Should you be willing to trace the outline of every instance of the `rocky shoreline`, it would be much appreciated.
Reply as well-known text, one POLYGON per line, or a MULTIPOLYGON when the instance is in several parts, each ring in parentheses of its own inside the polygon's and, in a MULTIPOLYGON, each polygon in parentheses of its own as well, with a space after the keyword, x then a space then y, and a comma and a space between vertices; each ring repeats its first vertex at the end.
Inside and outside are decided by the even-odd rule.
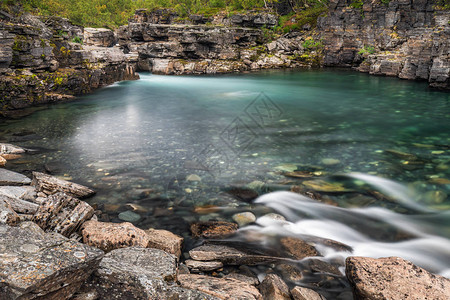
MULTIPOLYGON (((102 222, 98 216, 102 213, 81 199, 91 197, 95 192, 87 187, 35 171, 32 180, 26 176, 0 168, 0 299, 239 299, 323 299, 327 296, 300 285, 291 285, 308 274, 297 262, 308 264, 309 269, 327 278, 346 278, 352 288, 354 299, 445 299, 450 292, 450 280, 433 274, 402 259, 395 257, 375 259, 349 256, 345 263, 345 272, 336 265, 320 260, 322 254, 319 245, 323 243, 346 252, 353 251, 350 247, 331 240, 324 241, 304 240, 297 237, 281 237, 279 241, 283 251, 272 251, 256 248, 250 249, 233 239, 239 228, 256 221, 250 213, 240 213, 233 216, 234 222, 214 221, 192 222, 190 231, 197 244, 186 249, 182 237, 165 230, 151 228, 142 230, 127 222, 121 223, 102 222), (255 272, 259 266, 273 266, 263 272, 255 272), (289 285, 282 279, 289 278, 289 285)), ((1 156, 5 161, 23 154, 28 150, 9 144, 0 144, 1 156)), ((283 222, 283 216, 271 213, 264 216, 272 221, 283 222)), ((342 299, 352 299, 352 294, 341 294, 342 299)))
POLYGON ((192 15, 184 20, 171 10, 137 11, 128 24, 115 31, 99 28, 84 28, 71 24, 68 20, 57 17, 39 17, 26 14, 16 17, 3 13, 0 20, 0 75, 2 82, 0 86, 1 112, 6 115, 8 111, 45 103, 66 101, 117 81, 138 79, 137 71, 148 71, 158 74, 211 74, 237 72, 275 68, 347 67, 372 74, 398 77, 404 79, 428 81, 431 87, 450 90, 450 46, 448 42, 450 34, 450 12, 438 10, 432 0, 411 1, 407 0, 394 0, 384 4, 379 1, 362 1, 356 6, 353 0, 331 0, 327 13, 305 24, 299 30, 279 35, 272 30, 279 23, 279 16, 271 12, 257 11, 234 15, 218 14, 214 16, 192 15))

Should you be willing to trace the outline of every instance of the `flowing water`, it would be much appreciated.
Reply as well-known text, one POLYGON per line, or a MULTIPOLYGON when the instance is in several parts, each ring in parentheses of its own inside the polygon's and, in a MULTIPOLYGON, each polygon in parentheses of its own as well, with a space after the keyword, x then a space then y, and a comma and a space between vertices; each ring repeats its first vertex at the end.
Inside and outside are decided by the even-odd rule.
MULTIPOLYGON (((450 94, 428 89, 425 84, 338 70, 293 71, 289 70, 215 76, 160 76, 141 73, 141 80, 117 83, 71 103, 52 105, 20 119, 3 121, 0 127, 1 139, 34 150, 17 160, 8 162, 8 168, 27 173, 33 170, 49 171, 56 175, 91 186, 99 192, 89 201, 104 212, 102 218, 117 222, 129 218, 139 227, 167 228, 186 237, 188 250, 196 242, 189 239, 189 223, 200 220, 229 220, 235 212, 251 211, 259 218, 257 222, 242 229, 235 239, 269 249, 277 246, 277 238, 284 236, 301 237, 315 244, 323 256, 320 260, 330 262, 343 269, 345 256, 354 255, 377 257, 400 256, 434 272, 450 277, 450 179, 450 94), (236 190, 246 193, 249 189, 262 195, 253 203, 244 196, 234 197, 236 190), (329 246, 323 239, 332 239, 349 246, 343 249, 329 246), (271 211, 285 216, 285 221, 261 217, 271 211), (286 190, 296 190, 320 200, 313 200, 286 190)), ((310 286, 334 297, 350 298, 348 285, 342 276, 325 272, 315 272, 295 283, 310 286)), ((308 259, 291 263, 305 265, 308 259)))

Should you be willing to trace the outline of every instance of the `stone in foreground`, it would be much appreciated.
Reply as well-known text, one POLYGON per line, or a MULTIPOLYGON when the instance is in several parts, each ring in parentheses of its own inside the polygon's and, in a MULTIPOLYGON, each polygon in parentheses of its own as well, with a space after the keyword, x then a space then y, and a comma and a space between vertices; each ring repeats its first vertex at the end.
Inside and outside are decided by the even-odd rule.
POLYGON ((0 169, 0 186, 14 186, 29 185, 32 181, 27 177, 26 176, 19 173, 4 169, 0 169))
POLYGON ((175 255, 178 259, 180 257, 182 248, 183 238, 169 231, 165 230, 157 230, 151 228, 145 231, 149 239, 148 247, 153 248, 159 249, 175 255))
POLYGON ((212 271, 223 267, 223 263, 219 261, 202 261, 190 260, 186 260, 185 263, 188 268, 193 272, 195 272, 212 271))
POLYGON ((18 224, 20 220, 19 216, 16 213, 13 209, 10 204, 6 199, 1 199, 0 197, 0 224, 4 224, 12 226, 14 226, 18 224))
POLYGON ((298 286, 297 286, 291 290, 291 293, 294 300, 326 300, 326 298, 318 293, 311 289, 306 288, 298 286))
POLYGON ((147 247, 149 243, 149 237, 144 231, 134 226, 133 224, 126 222, 118 224, 116 223, 100 222, 92 220, 91 221, 85 222, 82 230, 83 242, 89 245, 94 246, 108 252, 115 249, 134 246, 143 247, 147 247))
POLYGON ((346 260, 346 275, 353 288, 354 294, 356 299, 366 299, 370 300, 381 299, 448 299, 450 292, 450 280, 441 276, 433 274, 421 268, 414 265, 408 261, 398 257, 391 257, 378 259, 363 257, 348 257, 346 260))
POLYGON ((50 196, 49 196, 46 201, 42 203, 38 210, 33 217, 33 221, 37 223, 40 227, 46 231, 52 231, 57 232, 67 237, 68 237, 79 229, 83 223, 92 217, 94 213, 94 209, 90 205, 85 202, 61 192, 50 196))
POLYGON ((208 299, 215 299, 202 293, 181 288, 175 284, 176 274, 176 257, 159 249, 133 247, 113 250, 104 257, 100 264, 99 268, 94 274, 91 284, 95 288, 100 299, 208 299))
POLYGON ((274 274, 268 274, 262 282, 259 289, 264 299, 271 300, 290 300, 291 298, 288 286, 286 284, 278 275, 274 274))
POLYGON ((5 225, 0 225, 0 300, 18 299, 63 299, 71 296, 75 291, 89 276, 97 267, 103 255, 102 251, 66 238, 58 234, 47 234, 32 222, 27 222, 18 227, 12 227, 5 225))
POLYGON ((197 290, 221 299, 246 300, 256 299, 261 300, 263 299, 260 293, 254 286, 238 280, 230 278, 218 278, 209 276, 192 274, 186 274, 182 275, 179 275, 178 279, 182 287, 190 289, 197 290))
POLYGON ((64 180, 42 173, 38 172, 33 172, 33 178, 32 185, 35 186, 38 192, 42 192, 49 195, 59 192, 64 192, 69 195, 81 199, 94 195, 95 191, 85 186, 75 183, 64 180))

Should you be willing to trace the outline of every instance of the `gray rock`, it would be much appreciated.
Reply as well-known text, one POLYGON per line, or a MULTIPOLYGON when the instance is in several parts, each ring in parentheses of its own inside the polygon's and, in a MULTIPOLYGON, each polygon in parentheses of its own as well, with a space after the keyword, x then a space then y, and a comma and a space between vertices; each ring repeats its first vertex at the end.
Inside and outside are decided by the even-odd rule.
POLYGON ((161 250, 148 248, 143 248, 132 247, 113 250, 107 254, 100 263, 100 268, 94 273, 93 283, 101 299, 202 299, 200 295, 176 286, 174 282, 176 278, 176 257, 161 250), (186 298, 170 298, 176 296, 186 295, 186 298))
POLYGON ((380 299, 447 299, 450 294, 450 280, 444 277, 433 274, 421 268, 414 265, 410 262, 398 257, 391 257, 378 259, 363 257, 348 257, 346 260, 346 275, 353 288, 355 298, 360 299, 367 299, 371 300, 380 299))
POLYGON ((202 261, 190 260, 186 260, 185 263, 186 265, 191 271, 195 273, 207 271, 212 271, 223 267, 223 263, 219 261, 202 261))
POLYGON ((70 237, 70 235, 80 229, 84 222, 90 219, 94 215, 94 210, 90 205, 83 201, 60 192, 56 194, 49 196, 45 202, 40 205, 38 210, 33 217, 33 221, 37 223, 40 227, 46 231, 52 231, 57 232, 67 237, 70 237))
POLYGON ((69 298, 76 288, 83 283, 97 267, 103 255, 102 251, 74 241, 57 234, 46 234, 35 224, 30 222, 22 227, 12 227, 5 225, 0 225, 0 271, 0 299, 7 299, 65 299, 60 296, 69 298))
POLYGON ((37 172, 33 172, 33 179, 32 184, 38 192, 42 192, 49 195, 59 192, 63 192, 68 195, 82 199, 93 195, 96 192, 91 189, 82 185, 54 177, 43 173, 37 172))
POLYGON ((0 168, 0 186, 16 186, 29 185, 32 181, 27 177, 19 173, 4 169, 0 168))
POLYGON ((8 201, 0 198, 0 224, 4 224, 12 226, 14 226, 18 224, 20 220, 19 216, 16 213, 13 209, 8 201))
POLYGON ((128 222, 136 222, 140 220, 141 218, 142 217, 138 214, 134 212, 130 211, 127 211, 119 213, 118 217, 122 220, 128 222))
POLYGON ((282 258, 263 255, 259 255, 249 254, 231 247, 220 245, 204 245, 195 248, 189 251, 190 256, 195 260, 206 261, 220 261, 225 264, 234 265, 254 265, 281 260, 282 258))
POLYGON ((84 44, 92 46, 111 47, 115 45, 116 43, 116 38, 113 31, 109 29, 103 28, 84 28, 84 38, 83 40, 84 44))
POLYGON ((37 204, 22 200, 18 198, 10 197, 4 195, 0 195, 0 199, 6 200, 11 206, 14 211, 18 213, 30 214, 34 214, 38 209, 39 207, 37 204))
POLYGON ((23 200, 30 201, 34 202, 37 196, 36 191, 34 187, 28 186, 0 186, 0 195, 4 195, 11 198, 18 198, 23 200))
POLYGON ((22 148, 11 144, 1 143, 0 144, 0 154, 21 154, 26 152, 25 149, 22 148))

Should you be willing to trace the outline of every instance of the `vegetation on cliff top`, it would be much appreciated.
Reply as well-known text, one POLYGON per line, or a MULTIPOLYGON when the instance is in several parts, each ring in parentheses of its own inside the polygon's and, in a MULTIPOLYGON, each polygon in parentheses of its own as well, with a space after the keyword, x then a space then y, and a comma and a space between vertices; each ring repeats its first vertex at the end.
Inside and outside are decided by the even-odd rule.
MULTIPOLYGON (((310 9, 318 7, 322 8, 326 6, 328 0, 43 0, 2 0, 2 7, 19 3, 22 5, 22 11, 30 11, 35 14, 61 16, 70 19, 73 23, 87 27, 101 27, 114 28, 126 24, 128 20, 133 14, 136 9, 144 8, 148 9, 163 8, 169 8, 173 9, 182 17, 197 13, 210 15, 222 12, 230 14, 245 10, 264 9, 274 10, 276 5, 284 3, 292 9, 295 15, 306 9, 310 9)), ((317 10, 311 14, 316 14, 317 10)), ((310 14, 305 17, 311 17, 310 14)))

